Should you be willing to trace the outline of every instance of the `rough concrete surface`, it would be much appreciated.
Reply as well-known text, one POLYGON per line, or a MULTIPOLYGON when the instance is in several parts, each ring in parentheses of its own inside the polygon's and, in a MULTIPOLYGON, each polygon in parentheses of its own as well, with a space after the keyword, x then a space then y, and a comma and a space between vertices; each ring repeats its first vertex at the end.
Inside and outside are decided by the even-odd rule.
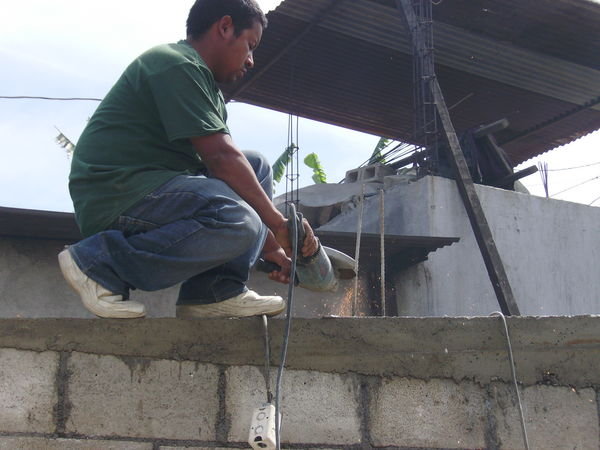
MULTIPOLYGON (((580 204, 522 194, 487 186, 475 185, 521 314, 528 315, 579 315, 600 313, 600 278, 594 268, 600 264, 600 209, 580 204)), ((431 253, 427 261, 400 270, 388 256, 386 272, 387 288, 386 303, 401 316, 470 316, 487 315, 499 308, 498 303, 455 182, 441 177, 428 176, 411 183, 385 183, 385 230, 388 235, 423 236, 449 236, 461 238, 459 242, 431 253)), ((62 279, 56 259, 64 241, 30 238, 0 237, 0 317, 93 317, 82 306, 77 296, 62 279)), ((323 224, 320 230, 357 233, 358 213, 355 202, 362 183, 349 183, 340 185, 316 185, 304 188, 299 193, 301 208, 315 225, 323 224)), ((299 288, 294 312, 297 317, 319 317, 331 314, 349 315, 353 282, 342 282, 338 292, 319 295, 299 288)), ((132 298, 146 304, 149 317, 173 317, 178 286, 152 293, 133 291, 132 298)), ((367 185, 362 232, 380 233, 379 195, 372 195, 383 185, 376 183, 367 185)), ((361 304, 372 306, 381 304, 380 291, 362 257, 359 271, 361 304)), ((268 280, 265 275, 252 272, 249 285, 263 293, 287 293, 285 286, 268 280)))
POLYGON ((218 382, 218 369, 212 365, 189 362, 154 360, 73 353, 68 363, 70 375, 68 393, 70 412, 66 424, 67 432, 95 436, 123 436, 127 437, 199 440, 211 441, 215 439, 216 412, 219 407, 217 392, 218 382))
MULTIPOLYGON (((484 384, 496 380, 507 382, 511 380, 506 339, 500 317, 454 318, 365 318, 297 319, 293 322, 287 364, 289 369, 329 372, 353 372, 369 375, 402 376, 426 379, 434 378, 471 379, 484 384)), ((53 350, 165 359, 186 360, 217 364, 262 366, 264 362, 262 324, 260 318, 241 319, 187 320, 166 319, 124 320, 46 319, 0 319, 0 347, 39 351, 53 350)), ((527 385, 545 381, 549 373, 558 385, 572 385, 579 388, 600 385, 600 316, 580 316, 576 317, 511 317, 507 319, 516 363, 519 381, 527 385)), ((269 327, 275 364, 280 351, 284 325, 284 320, 270 319, 269 327)))
MULTIPOLYGON (((575 203, 538 197, 480 185, 475 186, 521 313, 525 315, 575 315, 600 313, 600 279, 593 268, 600 264, 600 209, 575 203)), ((430 254, 428 260, 404 271, 394 272, 392 267, 387 268, 395 288, 395 299, 387 299, 397 303, 399 315, 416 316, 463 316, 486 315, 499 309, 497 300, 467 215, 454 180, 439 177, 427 176, 413 183, 389 187, 385 192, 385 231, 390 234, 426 236, 460 236, 460 242, 430 254)), ((379 198, 372 197, 365 200, 362 232, 367 233, 379 233, 379 198)), ((322 230, 357 232, 357 211, 349 209, 323 226, 322 230)))
MULTIPOLYGON (((35 318, 46 317, 92 318, 96 317, 83 307, 78 296, 63 279, 57 260, 57 255, 64 247, 64 242, 53 240, 0 237, 0 297, 0 317, 22 317, 35 318)), ((174 317, 178 286, 155 292, 132 291, 132 298, 144 302, 149 317, 174 317)))
POLYGON ((146 443, 117 441, 97 440, 61 439, 38 438, 18 437, 0 437, 0 450, 101 450, 153 450, 153 443, 146 443))
MULTIPOLYGON (((301 371, 286 370, 283 377, 282 396, 282 443, 298 442, 320 444, 357 444, 361 442, 360 419, 358 412, 359 408, 359 383, 353 376, 301 371)), ((227 411, 231 419, 230 441, 247 441, 252 414, 254 409, 266 401, 266 390, 264 377, 256 367, 228 367, 227 374, 227 411)), ((273 371, 271 385, 275 395, 275 371, 273 371)))
POLYGON ((400 442, 405 446, 416 447, 451 448, 483 448, 485 443, 484 434, 486 415, 484 405, 485 390, 471 382, 456 383, 448 380, 432 380, 426 381, 410 379, 394 379, 383 381, 376 393, 372 394, 373 400, 371 404, 370 421, 372 425, 371 438, 375 446, 393 446, 400 442))
POLYGON ((160 445, 159 450, 230 450, 230 448, 218 447, 173 447, 161 446, 160 445))
POLYGON ((43 432, 50 433, 55 431, 53 412, 57 399, 56 377, 58 365, 58 354, 49 352, 39 353, 0 348, 0 432, 43 432))
MULTIPOLYGON (((520 390, 528 438, 531 449, 600 449, 600 430, 599 430, 596 394, 593 389, 577 390, 573 388, 540 385, 527 387, 520 390)), ((521 422, 514 392, 509 386, 494 383, 491 389, 494 401, 494 413, 497 423, 497 432, 502 448, 519 448, 523 446, 521 422)))

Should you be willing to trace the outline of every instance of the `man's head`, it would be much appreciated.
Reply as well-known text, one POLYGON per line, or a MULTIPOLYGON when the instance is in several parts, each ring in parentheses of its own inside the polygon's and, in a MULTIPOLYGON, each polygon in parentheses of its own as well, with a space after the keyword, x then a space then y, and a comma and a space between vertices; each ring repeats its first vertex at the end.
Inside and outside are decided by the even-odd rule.
POLYGON ((230 16, 232 20, 236 35, 239 36, 244 29, 252 28, 257 21, 263 30, 267 25, 267 20, 264 14, 255 0, 196 0, 189 13, 187 21, 187 34, 191 39, 196 40, 209 30, 213 24, 225 16, 230 16))
POLYGON ((267 19, 255 0, 196 0, 190 11, 187 23, 188 39, 203 58, 218 82, 225 83, 234 82, 244 76, 247 70, 254 67, 253 52, 260 42, 263 30, 267 24, 267 19))

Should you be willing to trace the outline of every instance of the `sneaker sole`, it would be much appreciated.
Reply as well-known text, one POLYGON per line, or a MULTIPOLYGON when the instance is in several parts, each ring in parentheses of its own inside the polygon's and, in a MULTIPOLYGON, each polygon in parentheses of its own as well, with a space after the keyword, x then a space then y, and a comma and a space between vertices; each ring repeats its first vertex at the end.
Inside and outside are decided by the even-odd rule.
POLYGON ((113 304, 98 300, 95 302, 90 302, 86 300, 80 290, 79 285, 80 280, 70 275, 73 273, 79 273, 83 274, 74 261, 67 249, 58 254, 59 266, 64 278, 73 290, 78 293, 83 304, 87 309, 95 315, 102 318, 121 318, 125 319, 136 318, 142 318, 146 316, 145 312, 131 311, 123 310, 117 311, 111 310, 113 304))
POLYGON ((286 305, 284 300, 281 305, 272 305, 272 308, 261 309, 257 306, 254 310, 243 311, 239 311, 239 307, 236 311, 231 310, 235 308, 224 305, 220 305, 218 303, 207 305, 181 305, 176 307, 176 317, 181 319, 200 318, 223 318, 246 317, 261 316, 259 315, 275 316, 285 311, 286 305))

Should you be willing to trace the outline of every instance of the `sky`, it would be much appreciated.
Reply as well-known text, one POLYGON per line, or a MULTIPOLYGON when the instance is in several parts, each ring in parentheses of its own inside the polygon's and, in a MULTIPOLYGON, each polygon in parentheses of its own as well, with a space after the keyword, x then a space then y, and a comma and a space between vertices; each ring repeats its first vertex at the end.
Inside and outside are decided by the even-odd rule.
MULTIPOLYGON (((99 2, 68 0, 5 0, 0 21, 0 96, 30 96, 102 98, 130 62, 137 56, 152 46, 185 38, 185 20, 193 0, 106 0, 99 2)), ((0 206, 58 211, 73 211, 67 185, 70 162, 64 150, 55 143, 58 128, 75 143, 99 102, 80 101, 8 100, 0 98, 0 206)), ((529 161, 522 166, 536 164, 540 159, 549 165, 549 191, 553 198, 600 206, 600 131, 529 161)), ((341 181, 346 171, 357 167, 369 157, 379 137, 299 118, 299 145, 301 158, 312 152, 317 152, 330 183, 341 181)), ((232 102, 228 106, 229 118, 228 123, 234 140, 240 148, 261 151, 273 163, 286 147, 288 140, 288 115, 244 104, 232 102)), ((521 180, 534 195, 545 195, 540 176, 535 174, 521 180)), ((310 170, 301 165, 300 186, 312 184, 310 170)), ((278 4, 279 0, 258 0, 266 12, 278 4)), ((276 193, 283 193, 285 186, 281 182, 276 188, 276 193)), ((258 68, 262 61, 255 61, 258 68)))

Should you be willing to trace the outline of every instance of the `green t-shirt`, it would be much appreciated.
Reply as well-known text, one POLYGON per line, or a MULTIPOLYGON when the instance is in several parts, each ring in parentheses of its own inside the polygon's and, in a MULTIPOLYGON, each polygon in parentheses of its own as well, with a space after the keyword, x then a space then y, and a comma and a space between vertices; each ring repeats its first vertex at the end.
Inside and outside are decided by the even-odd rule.
POLYGON ((217 133, 227 133, 225 102, 211 72, 194 49, 185 40, 175 44, 163 45, 153 48, 140 56, 129 66, 98 107, 78 141, 73 156, 69 186, 78 224, 85 237, 105 229, 128 208, 171 178, 180 174, 195 174, 204 167, 189 138, 217 133))

